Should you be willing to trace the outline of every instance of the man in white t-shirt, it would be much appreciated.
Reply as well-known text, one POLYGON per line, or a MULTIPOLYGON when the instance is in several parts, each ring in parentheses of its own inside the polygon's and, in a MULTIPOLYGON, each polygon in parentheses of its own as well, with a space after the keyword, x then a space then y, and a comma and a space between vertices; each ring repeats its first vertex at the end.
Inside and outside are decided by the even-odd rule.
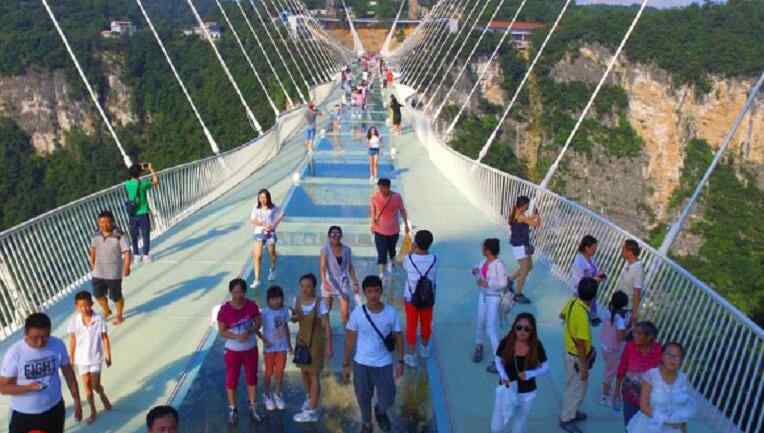
POLYGON ((0 370, 0 394, 12 396, 10 401, 12 412, 8 433, 27 433, 34 430, 39 430, 48 433, 64 433, 65 407, 61 392, 61 384, 58 369, 63 373, 74 402, 75 418, 79 422, 82 418, 82 412, 77 381, 64 344, 60 339, 50 336, 52 326, 49 317, 42 313, 33 313, 25 319, 24 338, 11 346, 4 356, 0 370))
POLYGON ((69 336, 69 354, 70 362, 77 367, 82 380, 87 400, 91 410, 90 415, 86 420, 88 424, 93 423, 97 415, 97 411, 95 403, 94 392, 98 395, 105 409, 111 410, 112 406, 105 392, 101 379, 102 365, 105 361, 107 367, 111 367, 111 346, 107 331, 107 326, 105 320, 93 311, 93 302, 92 295, 86 291, 81 291, 75 295, 75 306, 77 311, 70 320, 67 327, 67 332, 69 336))
POLYGON ((642 263, 639 259, 639 255, 641 250, 636 240, 630 239, 625 241, 623 246, 622 255, 626 262, 626 264, 621 275, 619 286, 619 290, 623 291, 629 298, 629 303, 627 307, 631 309, 631 313, 630 320, 631 324, 637 324, 642 294, 643 284, 643 272, 642 263))
POLYGON ((374 409, 375 418, 380 429, 386 432, 390 431, 391 425, 387 412, 395 401, 395 380, 403 375, 403 339, 400 320, 396 311, 393 307, 382 302, 382 280, 377 276, 367 276, 362 283, 363 291, 367 301, 365 305, 359 306, 352 312, 346 328, 346 341, 343 362, 343 376, 349 381, 351 374, 351 354, 355 351, 352 373, 355 393, 361 411, 363 424, 362 433, 373 433, 373 427, 371 418, 373 397, 375 389, 377 393, 377 403, 374 409), (396 350, 395 363, 391 349, 396 350), (393 341, 395 347, 389 349, 387 345, 392 345, 393 341))

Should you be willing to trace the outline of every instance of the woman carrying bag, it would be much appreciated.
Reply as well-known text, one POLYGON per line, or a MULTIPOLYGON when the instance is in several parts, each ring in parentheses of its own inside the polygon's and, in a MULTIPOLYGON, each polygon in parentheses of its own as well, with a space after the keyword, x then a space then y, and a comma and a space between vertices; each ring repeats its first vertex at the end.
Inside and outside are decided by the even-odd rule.
POLYGON ((547 373, 549 369, 547 358, 543 345, 538 338, 535 318, 532 314, 524 312, 517 315, 509 332, 499 345, 495 359, 495 364, 501 379, 499 386, 496 391, 496 401, 491 428, 492 433, 522 433, 525 429, 526 420, 536 395, 537 386, 535 378, 547 373))
POLYGON ((301 423, 318 421, 318 407, 320 396, 320 375, 324 365, 324 360, 332 358, 332 349, 331 331, 327 306, 316 293, 317 278, 312 274, 306 274, 299 279, 300 293, 295 302, 291 321, 300 324, 294 351, 294 362, 300 368, 302 378, 306 393, 306 400, 299 413, 295 414, 294 421, 301 423))

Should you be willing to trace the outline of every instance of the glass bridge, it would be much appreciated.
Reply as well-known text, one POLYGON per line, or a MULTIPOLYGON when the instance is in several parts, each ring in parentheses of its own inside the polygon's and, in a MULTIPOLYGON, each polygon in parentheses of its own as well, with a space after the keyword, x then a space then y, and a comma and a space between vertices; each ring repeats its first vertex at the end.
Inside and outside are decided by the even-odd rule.
MULTIPOLYGON (((308 272, 318 273, 318 253, 329 224, 342 225, 360 276, 375 272, 373 243, 368 229, 367 202, 373 186, 369 184, 364 129, 375 123, 384 136, 380 175, 392 177, 394 189, 402 193, 415 228, 427 228, 435 234, 434 251, 440 256, 439 295, 435 311, 433 357, 416 369, 409 369, 399 383, 393 419, 393 432, 475 433, 488 431, 497 377, 471 361, 477 298, 470 268, 481 259, 480 243, 487 237, 507 238, 497 219, 510 198, 533 188, 523 183, 493 182, 494 188, 504 188, 501 196, 479 191, 486 176, 484 168, 470 171, 447 148, 437 149, 427 136, 437 134, 413 111, 404 112, 404 132, 396 137, 389 132, 378 92, 371 117, 360 119, 345 117, 339 130, 331 130, 327 116, 319 118, 328 131, 311 160, 305 156, 301 110, 287 115, 280 127, 281 143, 267 136, 237 153, 206 161, 203 171, 164 174, 162 188, 179 188, 183 179, 194 179, 196 192, 180 192, 176 202, 156 194, 152 199, 158 213, 154 263, 140 265, 126 281, 127 322, 111 330, 115 364, 104 372, 103 380, 115 410, 101 414, 92 427, 67 419, 68 432, 145 432, 145 412, 151 405, 169 403, 180 409, 182 433, 212 432, 351 432, 360 429, 360 418, 350 385, 339 380, 343 333, 335 310, 332 315, 335 355, 323 378, 322 417, 319 423, 296 425, 291 418, 302 403, 303 393, 297 370, 289 364, 286 381, 287 410, 267 413, 264 423, 254 424, 244 415, 236 425, 227 425, 223 378, 222 340, 211 326, 210 311, 227 298, 227 282, 239 274, 251 280, 251 227, 247 219, 258 190, 267 186, 288 214, 279 231, 278 284, 285 288, 288 301, 294 298, 298 275, 308 272), (205 186, 207 171, 231 170, 226 184, 205 186)), ((513 314, 525 310, 537 316, 540 337, 548 351, 552 371, 539 379, 539 392, 528 422, 528 433, 557 432, 564 376, 562 330, 558 314, 569 293, 563 282, 580 232, 593 229, 603 240, 601 260, 613 275, 621 268, 617 250, 626 234, 608 226, 577 207, 545 195, 540 204, 550 229, 536 240, 542 259, 531 274, 526 288, 533 304, 515 307, 513 314), (576 227, 564 225, 574 219, 576 227)), ((698 344, 719 338, 699 331, 676 331, 705 307, 710 319, 731 328, 737 319, 726 309, 715 306, 705 292, 696 291, 654 255, 646 263, 671 279, 662 298, 649 297, 659 327, 671 338, 684 335, 691 340, 687 368, 694 369, 693 384, 705 387, 708 363, 718 354, 712 349, 700 355, 698 344), (692 298, 686 310, 661 310, 657 304, 692 298)), ((584 408, 590 416, 580 427, 587 433, 614 433, 623 431, 622 417, 597 403, 602 364, 596 364, 584 408)), ((64 337, 66 318, 72 313, 72 291, 86 280, 81 278, 45 305, 54 322, 54 335, 64 337)), ((711 403, 688 426, 692 433, 735 431, 711 403)), ((119 193, 111 190, 51 217, 75 219, 103 206, 120 206, 119 193)), ((77 275, 86 250, 76 247, 53 269, 39 268, 34 274, 42 278, 56 272, 77 275)), ((401 308, 401 278, 398 274, 386 282, 387 301, 401 308)), ((731 382, 731 388, 747 385, 761 393, 761 368, 754 366, 754 379, 731 382)), ((327 113, 335 104, 340 93, 330 86, 324 89, 321 107, 327 113)), ((739 326, 728 333, 728 339, 744 338, 761 351, 761 343, 739 326)), ((1 351, 18 338, 18 332, 7 322, 1 351)), ((9 401, 0 399, 0 431, 6 431, 9 401)), ((761 406, 755 395, 747 402, 758 402, 746 415, 760 418, 761 406)), ((259 303, 264 303, 264 287, 253 292, 259 303)), ((510 269, 517 265, 505 253, 502 257, 510 269)), ((243 388, 239 388, 240 407, 245 407, 243 388)))

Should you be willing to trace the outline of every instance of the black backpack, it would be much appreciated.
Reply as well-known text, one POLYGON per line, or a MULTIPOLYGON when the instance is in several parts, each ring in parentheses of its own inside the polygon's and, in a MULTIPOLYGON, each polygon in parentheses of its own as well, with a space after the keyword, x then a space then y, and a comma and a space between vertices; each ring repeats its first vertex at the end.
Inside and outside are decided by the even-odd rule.
MULTIPOLYGON (((136 194, 134 199, 129 199, 129 191, 128 194, 128 200, 125 201, 125 208, 126 212, 129 217, 135 217, 136 215, 137 209, 139 205, 140 189, 140 180, 138 186, 136 190, 136 194)), ((125 189, 127 192, 127 187, 125 184, 125 189)))
POLYGON ((411 294, 411 303, 418 309, 423 309, 430 308, 434 305, 435 301, 434 285, 433 281, 428 278, 429 273, 435 265, 437 261, 437 257, 435 255, 431 265, 424 274, 421 273, 413 261, 410 254, 409 256, 410 262, 419 275, 419 278, 416 284, 415 290, 411 294))

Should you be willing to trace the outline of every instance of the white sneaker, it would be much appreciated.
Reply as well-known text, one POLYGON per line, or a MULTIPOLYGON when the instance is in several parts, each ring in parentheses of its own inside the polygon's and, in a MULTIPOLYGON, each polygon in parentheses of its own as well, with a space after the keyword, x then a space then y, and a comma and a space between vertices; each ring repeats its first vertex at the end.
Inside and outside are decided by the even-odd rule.
POLYGON ((263 396, 263 400, 265 407, 267 411, 271 411, 275 410, 275 405, 274 401, 268 394, 264 393, 263 396))
POLYGON ((269 270, 268 281, 274 281, 276 278, 276 271, 273 267, 269 270))
POLYGON ((380 280, 384 280, 385 274, 384 272, 380 272, 379 275, 380 280))
POLYGON ((388 261, 387 266, 386 264, 386 269, 389 274, 392 274, 393 272, 393 265, 392 261, 388 261))
POLYGON ((153 261, 150 255, 146 254, 148 255, 144 255, 142 259, 143 263, 151 263, 153 261))
POLYGON ((305 400, 301 407, 301 411, 306 411, 310 410, 310 396, 306 394, 305 400))
POLYGON ((260 281, 261 280, 257 279, 253 281, 253 282, 250 286, 250 288, 255 289, 260 285, 260 281))
POLYGON ((415 368, 417 367, 417 359, 415 355, 409 354, 405 354, 404 357, 404 362, 408 367, 415 368))
POLYGON ((374 176, 370 176, 369 179, 369 183, 372 184, 374 183, 374 176))
POLYGON ((311 409, 300 412, 294 415, 293 420, 298 423, 308 423, 317 422, 319 418, 317 410, 309 410, 311 409))
POLYGON ((285 402, 281 394, 277 393, 273 393, 273 400, 275 404, 275 407, 279 410, 284 410, 285 408, 285 402))
POLYGON ((143 260, 143 256, 141 255, 134 255, 133 261, 133 265, 139 265, 143 260))
POLYGON ((423 358, 429 358, 430 354, 430 350, 429 345, 420 344, 419 347, 419 355, 423 358))
POLYGON ((256 422, 260 422, 262 421, 262 417, 261 416, 257 411, 257 409, 255 405, 250 404, 249 409, 249 413, 251 418, 256 422))

